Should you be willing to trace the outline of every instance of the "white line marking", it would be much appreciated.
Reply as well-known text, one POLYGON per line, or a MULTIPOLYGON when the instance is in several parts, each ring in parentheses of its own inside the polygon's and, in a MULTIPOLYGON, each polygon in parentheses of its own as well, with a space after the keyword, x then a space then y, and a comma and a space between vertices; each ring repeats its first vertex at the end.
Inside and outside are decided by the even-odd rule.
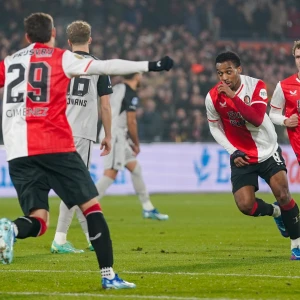
MULTIPOLYGON (((118 298, 123 299, 121 298, 132 299, 161 299, 182 300, 237 300, 239 299, 227 298, 209 298, 187 297, 168 296, 142 295, 108 295, 107 293, 103 294, 81 293, 60 293, 56 292, 52 293, 42 292, 0 292, 0 295, 15 295, 46 296, 60 296, 69 297, 67 296, 74 297, 83 297, 108 298, 118 298)), ((245 299, 248 300, 253 300, 251 299, 245 299)))
MULTIPOLYGON (((300 276, 294 275, 296 276, 290 275, 280 275, 258 274, 248 274, 226 273, 207 273, 185 272, 161 272, 129 271, 123 271, 119 273, 129 274, 133 274, 156 275, 171 275, 194 276, 214 276, 221 277, 219 276, 242 277, 251 277, 272 278, 295 279, 300 279, 300 276)), ((33 270, 1 269, 0 273, 4 273, 8 272, 17 273, 100 273, 99 271, 85 270, 33 270)))

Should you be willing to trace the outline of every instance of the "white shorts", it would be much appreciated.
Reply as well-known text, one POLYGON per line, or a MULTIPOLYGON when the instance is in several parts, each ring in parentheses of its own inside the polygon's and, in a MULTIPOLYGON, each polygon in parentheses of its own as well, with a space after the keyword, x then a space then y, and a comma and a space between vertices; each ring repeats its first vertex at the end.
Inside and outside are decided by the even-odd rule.
POLYGON ((79 154, 87 167, 88 168, 89 168, 91 160, 91 155, 92 151, 93 141, 79 137, 74 137, 74 141, 76 149, 76 150, 79 154))
POLYGON ((105 171, 107 169, 122 170, 129 162, 137 160, 136 159, 135 155, 129 144, 128 140, 124 136, 120 135, 113 139, 112 144, 112 148, 110 154, 107 155, 103 157, 103 162, 105 171))

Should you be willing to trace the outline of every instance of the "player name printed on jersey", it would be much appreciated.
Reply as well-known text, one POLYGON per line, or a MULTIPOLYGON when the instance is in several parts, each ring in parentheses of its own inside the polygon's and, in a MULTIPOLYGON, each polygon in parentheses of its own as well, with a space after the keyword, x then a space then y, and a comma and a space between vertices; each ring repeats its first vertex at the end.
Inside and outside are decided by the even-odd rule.
MULTIPOLYGON (((236 108, 232 100, 223 93, 218 94, 217 88, 218 84, 210 90, 206 97, 207 116, 209 122, 221 122, 226 136, 230 143, 236 148, 246 153, 250 158, 249 162, 254 163, 261 162, 267 159, 274 154, 278 147, 277 140, 277 135, 274 127, 270 119, 266 113, 262 123, 258 128, 243 119, 240 113, 236 108)), ((265 82, 258 79, 243 75, 241 75, 241 85, 236 94, 244 103, 250 106, 256 103, 262 103, 266 105, 268 100, 265 82)))
POLYGON ((69 152, 75 151, 75 148, 71 129, 66 116, 66 109, 67 105, 66 92, 71 76, 85 74, 92 59, 79 59, 71 51, 48 47, 44 44, 34 43, 19 51, 11 56, 7 56, 4 61, 0 62, 0 87, 4 86, 3 107, 3 133, 4 141, 7 152, 7 160, 25 156, 48 153, 69 152))

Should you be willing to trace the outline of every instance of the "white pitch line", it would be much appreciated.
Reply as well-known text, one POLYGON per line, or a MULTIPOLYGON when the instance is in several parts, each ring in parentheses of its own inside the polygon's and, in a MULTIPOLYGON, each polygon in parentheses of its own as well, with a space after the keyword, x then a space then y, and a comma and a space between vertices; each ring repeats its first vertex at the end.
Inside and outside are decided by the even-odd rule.
MULTIPOLYGON (((296 276, 288 275, 280 275, 258 274, 249 274, 227 273, 207 273, 185 272, 160 272, 128 271, 123 271, 119 273, 129 274, 133 274, 156 275, 172 275, 195 276, 216 276, 220 277, 224 276, 237 277, 255 277, 268 278, 291 279, 300 279, 300 276, 294 275, 296 276)), ((99 273, 99 271, 85 270, 21 270, 13 269, 15 270, 9 269, 0 269, 0 273, 10 272, 15 273, 99 273)))
MULTIPOLYGON (((237 300, 239 299, 227 298, 209 298, 187 297, 168 296, 142 295, 113 295, 103 294, 81 293, 60 293, 56 292, 52 293, 42 292, 0 292, 0 295, 8 295, 41 296, 47 296, 78 297, 84 297, 104 298, 137 299, 160 299, 181 300, 237 300)), ((248 300, 253 300, 251 299, 245 299, 248 300)))

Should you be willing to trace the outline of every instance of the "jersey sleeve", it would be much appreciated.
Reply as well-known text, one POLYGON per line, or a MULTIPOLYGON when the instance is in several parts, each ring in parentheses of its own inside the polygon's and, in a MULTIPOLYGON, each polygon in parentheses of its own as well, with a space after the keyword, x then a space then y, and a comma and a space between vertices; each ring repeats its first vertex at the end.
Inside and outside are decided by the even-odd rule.
POLYGON ((251 105, 255 104, 256 103, 261 103, 267 105, 268 101, 268 97, 267 93, 266 84, 261 80, 260 79, 257 83, 253 93, 251 101, 251 105))
POLYGON ((2 88, 4 86, 5 82, 5 67, 4 60, 0 61, 0 88, 2 88))
POLYGON ((220 117, 214 106, 212 98, 210 94, 211 93, 208 93, 205 100, 206 111, 207 113, 207 118, 209 122, 219 122, 217 121, 221 118, 220 117))
POLYGON ((112 94, 113 92, 110 77, 108 76, 102 75, 101 77, 100 75, 97 83, 97 87, 98 95, 100 97, 106 95, 112 94))
POLYGON ((283 110, 285 106, 285 99, 281 84, 282 83, 278 82, 275 89, 272 97, 271 100, 270 104, 272 108, 279 109, 283 110))
POLYGON ((285 126, 284 122, 287 118, 286 116, 285 118, 283 111, 285 107, 285 99, 281 84, 280 81, 276 86, 275 90, 272 97, 270 104, 271 108, 270 111, 269 116, 272 122, 277 125, 285 126))
POLYGON ((125 93, 124 99, 123 100, 123 104, 126 111, 136 111, 138 104, 139 100, 136 94, 129 93, 125 93))
POLYGON ((68 78, 72 78, 73 77, 82 75, 86 75, 86 72, 89 66, 93 61, 95 59, 91 58, 86 58, 76 53, 74 53, 68 50, 67 50, 63 53, 62 60, 62 66, 65 73, 68 78))

